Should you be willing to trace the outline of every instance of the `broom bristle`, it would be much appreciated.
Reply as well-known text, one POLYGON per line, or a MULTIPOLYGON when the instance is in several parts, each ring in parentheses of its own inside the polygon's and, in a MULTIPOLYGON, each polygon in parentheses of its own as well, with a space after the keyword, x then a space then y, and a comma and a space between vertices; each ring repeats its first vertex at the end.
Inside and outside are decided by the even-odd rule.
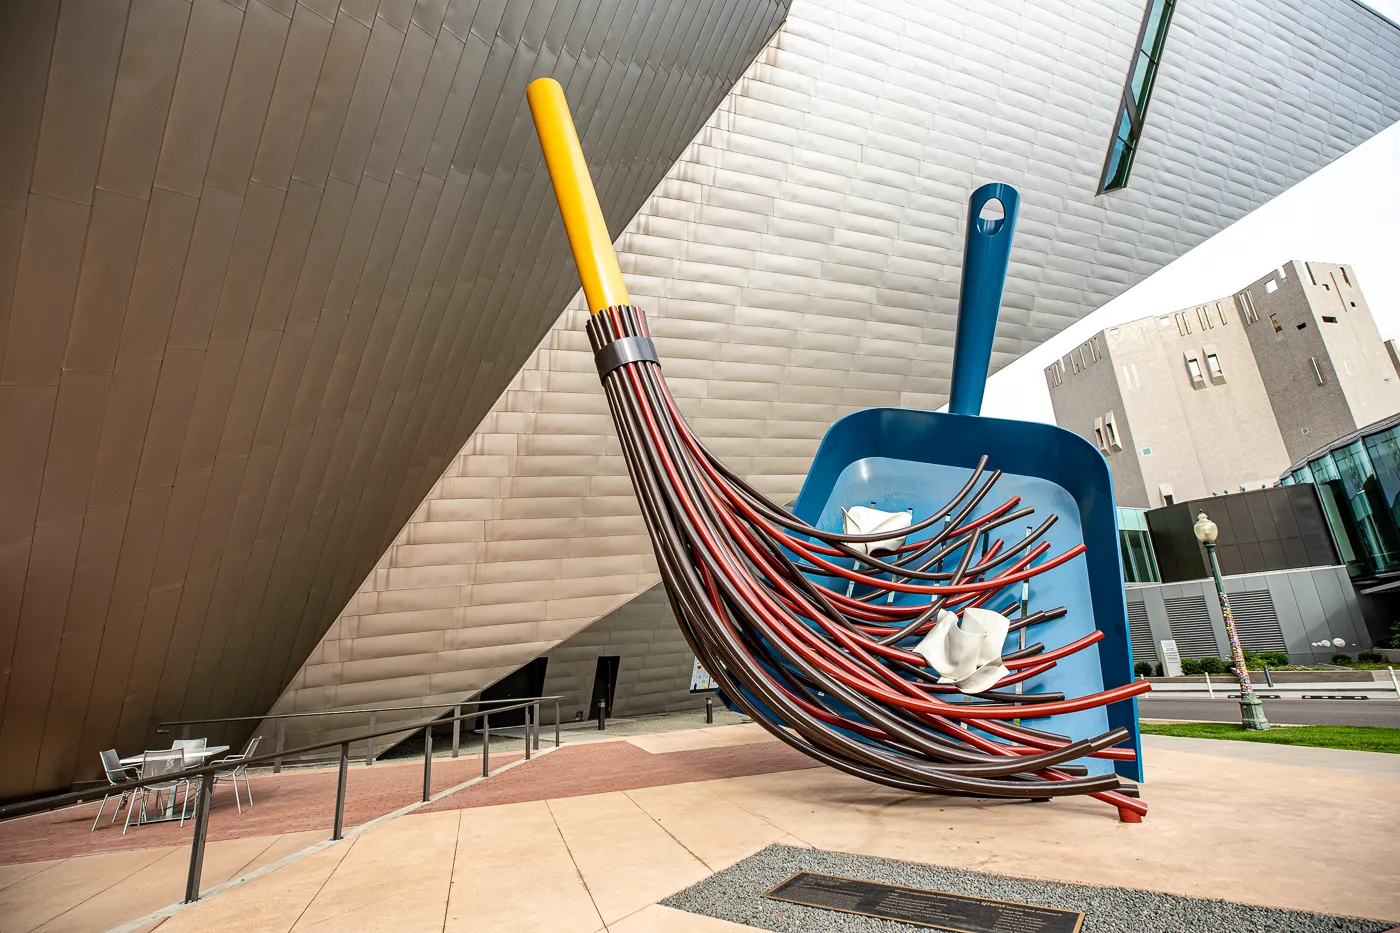
MULTIPOLYGON (((898 530, 905 542, 874 556, 855 546, 891 542, 890 531, 861 535, 820 530, 773 502, 714 457, 690 430, 667 387, 641 311, 624 305, 591 316, 587 329, 632 480, 676 618, 696 657, 728 699, 780 739, 822 762, 879 784, 920 792, 985 797, 1042 798, 1086 793, 1117 807, 1124 817, 1145 815, 1145 805, 1121 793, 1115 774, 1089 775, 1074 759, 1132 760, 1133 749, 1116 747, 1130 736, 1123 728, 1081 741, 1020 725, 1019 720, 1075 712, 1129 699, 1150 689, 1145 680, 1082 697, 1007 690, 1051 669, 1057 661, 1101 640, 1101 631, 1051 651, 1038 642, 994 660, 1007 674, 976 694, 965 694, 913 649, 934 627, 993 600, 1006 588, 1071 561, 1084 551, 1083 543, 1053 556, 1043 536, 1057 519, 1051 514, 1014 544, 991 536, 996 529, 1035 512, 1014 497, 973 517, 1001 476, 983 457, 961 490, 938 510, 898 530)), ((1064 607, 1047 607, 1010 622, 1012 632, 1065 615, 1064 607)))

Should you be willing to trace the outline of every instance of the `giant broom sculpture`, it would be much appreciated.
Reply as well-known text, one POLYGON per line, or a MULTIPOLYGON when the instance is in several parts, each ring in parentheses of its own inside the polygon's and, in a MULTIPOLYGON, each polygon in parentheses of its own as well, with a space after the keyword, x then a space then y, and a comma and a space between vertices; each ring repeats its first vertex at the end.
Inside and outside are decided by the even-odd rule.
POLYGON ((877 408, 847 417, 828 433, 793 512, 773 503, 713 456, 686 424, 665 382, 643 313, 630 303, 562 89, 553 79, 538 79, 527 90, 532 112, 591 315, 586 330, 673 611, 691 648, 726 697, 784 742, 841 771, 894 788, 936 794, 1034 799, 1086 794, 1115 806, 1124 822, 1139 822, 1147 809, 1110 767, 1139 778, 1134 697, 1149 688, 1119 670, 1131 670, 1111 495, 1105 464, 1091 446, 1059 429, 974 417, 980 405, 1018 200, 1006 185, 987 185, 973 194, 950 415, 877 408), (1074 668, 1068 682, 1094 691, 1074 699, 1054 690, 1056 667, 1096 653, 1108 634, 1115 650, 1074 668), (1013 544, 993 532, 1035 514, 1035 500, 1056 506, 1013 544), (1074 624, 1086 633, 1055 648, 1026 643, 1026 632, 1074 635, 1074 624), (875 474, 882 498, 899 500, 894 512, 864 506, 875 474), (1059 485, 1042 478, 1046 456, 1069 471, 1059 485), (983 205, 994 198, 1003 203, 1004 219, 979 221, 983 205), (1028 611, 1031 578, 1050 608, 1028 611), (1066 723, 1079 737, 1029 726, 1066 723), (983 451, 967 464, 951 463, 970 450, 983 451), (1094 616, 1111 617, 1115 625, 1094 628, 1094 616), (1002 594, 1020 583, 1021 600, 1002 594), (986 606, 1011 598, 999 613, 986 606), (1011 632, 1019 647, 1005 651, 1011 632))

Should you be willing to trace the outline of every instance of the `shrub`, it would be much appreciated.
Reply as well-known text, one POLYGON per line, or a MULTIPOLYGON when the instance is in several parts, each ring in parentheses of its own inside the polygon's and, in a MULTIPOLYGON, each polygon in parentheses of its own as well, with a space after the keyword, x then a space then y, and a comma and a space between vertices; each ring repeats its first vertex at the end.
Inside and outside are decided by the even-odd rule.
POLYGON ((1138 676, 1152 676, 1153 674, 1155 665, 1150 662, 1144 661, 1137 661, 1134 666, 1134 673, 1138 676))
POLYGON ((1350 655, 1342 653, 1338 653, 1331 656, 1331 663, 1335 665, 1349 665, 1355 662, 1350 655))
POLYGON ((1357 661, 1364 663, 1383 663, 1386 659, 1380 654, 1373 651, 1362 651, 1357 656, 1357 661))
POLYGON ((1376 647, 1394 649, 1400 649, 1400 620, 1392 623, 1387 637, 1376 643, 1376 647))
POLYGON ((1289 659, 1286 653, 1278 652, 1265 652, 1258 656, 1262 663, 1271 667, 1280 667, 1288 665, 1289 659))
POLYGON ((1155 676, 1161 677, 1165 675, 1165 670, 1163 665, 1159 663, 1155 667, 1155 676))
POLYGON ((1181 661, 1182 674, 1190 676, 1196 676, 1202 674, 1202 672, 1199 660, 1191 658, 1182 658, 1181 661))
POLYGON ((1222 674, 1230 671, 1230 665, 1225 661, 1218 657, 1210 657, 1200 659, 1202 673, 1217 674, 1222 674))

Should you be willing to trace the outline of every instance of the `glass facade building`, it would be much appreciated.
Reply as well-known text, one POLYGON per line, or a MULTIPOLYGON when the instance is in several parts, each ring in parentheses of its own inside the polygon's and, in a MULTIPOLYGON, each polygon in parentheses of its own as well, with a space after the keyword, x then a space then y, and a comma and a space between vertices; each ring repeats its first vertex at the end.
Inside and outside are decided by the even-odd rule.
POLYGON ((1146 510, 1118 506, 1117 511, 1120 547, 1125 583, 1160 583, 1160 575, 1146 519, 1146 510))
POLYGON ((1400 414, 1356 431, 1320 449, 1294 465, 1281 480, 1281 484, 1313 483, 1317 488, 1330 529, 1342 560, 1353 579, 1400 572, 1400 414))

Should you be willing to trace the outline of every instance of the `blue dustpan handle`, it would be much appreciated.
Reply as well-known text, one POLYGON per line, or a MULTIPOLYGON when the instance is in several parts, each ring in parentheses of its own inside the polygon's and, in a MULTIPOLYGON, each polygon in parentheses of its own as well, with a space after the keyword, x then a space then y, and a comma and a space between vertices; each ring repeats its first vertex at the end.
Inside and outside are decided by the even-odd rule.
POLYGON ((960 292, 949 411, 954 414, 977 415, 981 408, 997 320, 1007 273, 1020 197, 1012 186, 992 182, 976 189, 970 197, 962 280, 960 292), (978 219, 983 207, 992 199, 1000 200, 1004 210, 1003 219, 989 221, 978 219))

